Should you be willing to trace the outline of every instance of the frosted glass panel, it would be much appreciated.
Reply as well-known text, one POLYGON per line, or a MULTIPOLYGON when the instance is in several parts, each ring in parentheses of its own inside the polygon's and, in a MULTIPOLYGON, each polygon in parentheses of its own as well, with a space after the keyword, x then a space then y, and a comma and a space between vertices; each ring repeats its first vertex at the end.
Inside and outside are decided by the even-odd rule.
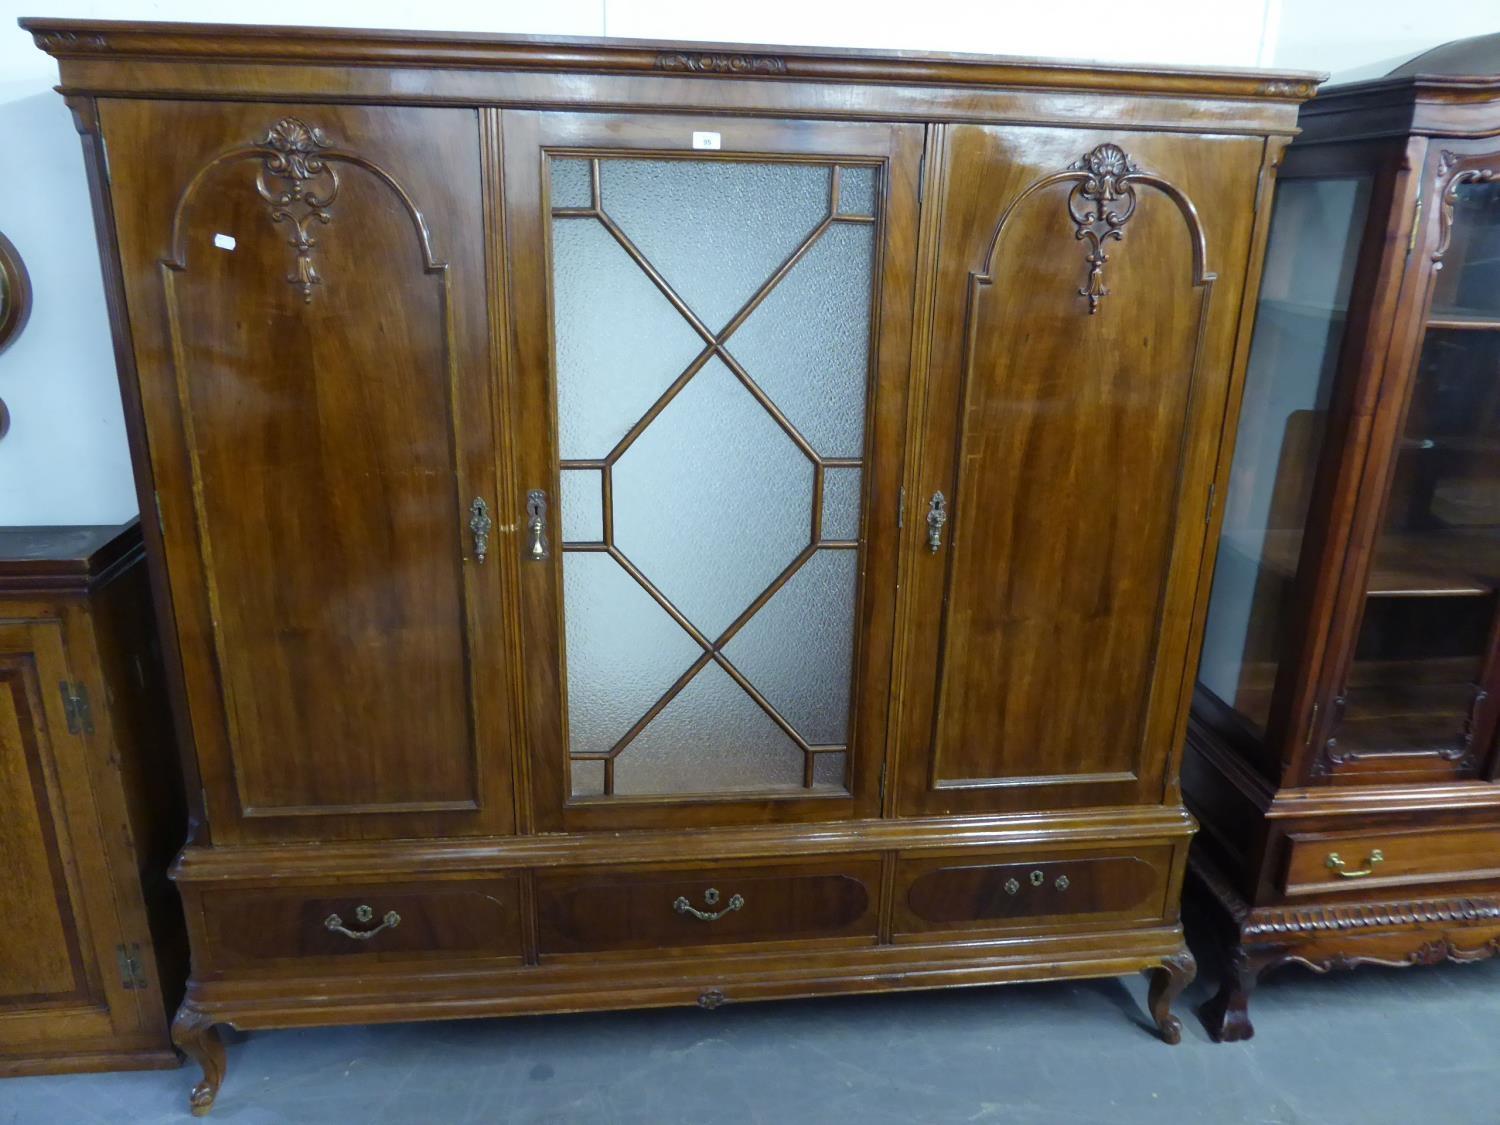
POLYGON ((823 540, 839 540, 850 541, 858 538, 859 528, 862 471, 858 468, 833 467, 825 470, 823 499, 822 536, 823 540))
POLYGON ((571 791, 574 796, 582 797, 599 796, 604 793, 604 780, 605 768, 603 760, 575 760, 570 763, 571 771, 571 791))
POLYGON ((590 168, 590 161, 586 159, 555 158, 550 161, 551 195, 550 203, 553 208, 588 208, 592 206, 592 194, 590 168))
POLYGON ((685 688, 619 756, 615 764, 615 793, 623 795, 649 793, 703 793, 803 785, 804 754, 721 668, 712 663, 701 670, 685 688))
MULTIPOLYGON (((567 698, 570 752, 611 756, 572 763, 571 792, 577 798, 843 788, 845 781, 860 552, 856 547, 812 550, 816 465, 823 465, 821 542, 859 541, 876 223, 830 219, 832 164, 599 157, 600 207, 622 238, 595 217, 552 219, 567 698), (759 292, 764 298, 734 333, 711 345, 692 326, 694 314, 715 334, 759 292), (653 271, 691 312, 675 307, 651 279, 653 271), (771 289, 764 288, 799 250, 801 255, 771 289), (725 634, 759 602, 731 639, 725 634)), ((553 207, 590 207, 589 161, 561 158, 552 162, 553 207)), ((843 170, 840 214, 875 216, 879 173, 868 167, 843 170)))
POLYGON ((864 403, 868 373, 874 225, 842 223, 832 225, 729 340, 728 349, 822 457, 858 458, 862 453, 865 417, 864 403))
POLYGON ((840 745, 846 737, 854 624, 854 603, 857 573, 857 553, 849 548, 817 551, 725 647, 725 655, 810 745, 840 745))
POLYGON ((873 216, 874 212, 875 169, 867 167, 845 167, 841 169, 840 182, 840 194, 838 212, 842 214, 873 216))
POLYGON ((613 475, 615 545, 707 636, 715 639, 810 542, 813 465, 718 359, 711 360, 670 403, 619 460, 613 475))
POLYGON ((830 787, 845 788, 846 753, 835 752, 816 754, 814 760, 814 787, 830 787))
POLYGON ((597 219, 554 219, 553 224, 555 326, 560 453, 563 460, 603 458, 701 350, 704 343, 597 219))
POLYGON ((711 331, 719 331, 827 216, 831 191, 831 168, 819 165, 685 160, 601 160, 601 206, 711 331))
POLYGON ((611 557, 599 552, 565 552, 563 562, 568 690, 569 749, 575 753, 606 753, 684 672, 702 651, 611 557))
POLYGON ((602 472, 598 470, 565 470, 561 472, 562 494, 561 520, 564 543, 588 543, 603 541, 602 503, 602 472))

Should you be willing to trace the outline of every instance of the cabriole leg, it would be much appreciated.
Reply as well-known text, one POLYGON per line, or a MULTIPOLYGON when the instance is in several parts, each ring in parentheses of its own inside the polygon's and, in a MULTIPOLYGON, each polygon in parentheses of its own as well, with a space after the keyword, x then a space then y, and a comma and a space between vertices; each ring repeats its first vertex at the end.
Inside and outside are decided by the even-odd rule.
POLYGON ((1196 962, 1191 953, 1185 950, 1164 959, 1161 966, 1151 969, 1148 996, 1148 1007, 1163 1040, 1169 1044, 1178 1044, 1181 1039, 1181 1021, 1169 1011, 1172 1003, 1196 976, 1196 962))
POLYGON ((199 1065, 202 1071, 203 1078, 193 1089, 190 1096, 190 1106, 193 1116, 206 1115, 213 1105, 223 1079, 226 1067, 226 1054, 216 1026, 216 1020, 199 1009, 190 1002, 184 1002, 179 1009, 172 1026, 172 1039, 177 1048, 199 1065))

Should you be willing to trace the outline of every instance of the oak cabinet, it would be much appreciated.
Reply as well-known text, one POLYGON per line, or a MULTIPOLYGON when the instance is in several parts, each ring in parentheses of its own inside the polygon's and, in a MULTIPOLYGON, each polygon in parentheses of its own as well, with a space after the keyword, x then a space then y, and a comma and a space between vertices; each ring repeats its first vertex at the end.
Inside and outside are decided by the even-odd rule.
POLYGON ((175 1038, 205 1069, 193 1106, 206 1110, 224 1073, 214 1024, 258 1027, 684 1003, 1150 970, 1152 1016, 1170 1041, 1180 1032, 1168 1006, 1193 973, 1176 907, 1193 825, 1178 796, 1176 761, 1196 654, 1215 472, 1225 456, 1276 163, 1313 84, 1307 76, 1079 68, 1003 60, 430 36, 29 21, 40 44, 56 56, 86 143, 136 461, 175 665, 202 819, 173 869, 188 908, 195 966, 175 1038))
POLYGON ((0 529, 0 809, 0 918, 0 1076, 76 1071, 174 1067, 179 1064, 167 1033, 171 1011, 181 997, 188 964, 182 913, 164 870, 185 835, 186 817, 171 739, 138 527, 21 527, 0 529))
POLYGON ((1188 801, 1204 825, 1193 864, 1232 932, 1232 966, 1205 1019, 1219 1038, 1249 1037, 1249 994, 1260 974, 1288 962, 1316 969, 1474 959, 1500 951, 1500 877, 1494 858, 1500 815, 1496 744, 1500 559, 1500 429, 1495 380, 1500 318, 1493 291, 1496 233, 1500 228, 1500 80, 1466 77, 1500 72, 1495 36, 1441 47, 1379 80, 1328 90, 1302 108, 1302 129, 1280 172, 1200 669, 1184 776, 1188 801))

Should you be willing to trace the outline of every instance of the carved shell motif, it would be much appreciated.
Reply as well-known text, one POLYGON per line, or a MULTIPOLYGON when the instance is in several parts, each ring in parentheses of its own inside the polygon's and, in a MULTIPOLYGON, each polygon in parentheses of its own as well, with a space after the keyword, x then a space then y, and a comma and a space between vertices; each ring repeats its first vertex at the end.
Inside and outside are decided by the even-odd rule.
POLYGON ((1107 240, 1123 240, 1123 227, 1135 211, 1137 199, 1131 177, 1140 171, 1118 145, 1107 143, 1096 147, 1070 167, 1070 172, 1079 173, 1078 181, 1068 196, 1068 210, 1076 228, 1075 237, 1086 242, 1088 249, 1086 259, 1089 269, 1086 285, 1078 290, 1078 295, 1088 298, 1090 315, 1096 314, 1100 300, 1110 292, 1103 284, 1103 268, 1108 258, 1102 247, 1107 240))
POLYGON ((314 264, 312 253, 317 241, 312 232, 312 223, 326 225, 332 221, 330 207, 339 192, 339 176, 322 152, 330 146, 322 131, 296 118, 288 117, 278 121, 270 128, 260 146, 262 161, 256 180, 257 191, 266 202, 273 222, 291 224, 291 232, 288 241, 295 253, 293 272, 286 279, 299 289, 306 304, 311 302, 313 288, 323 282, 314 264))

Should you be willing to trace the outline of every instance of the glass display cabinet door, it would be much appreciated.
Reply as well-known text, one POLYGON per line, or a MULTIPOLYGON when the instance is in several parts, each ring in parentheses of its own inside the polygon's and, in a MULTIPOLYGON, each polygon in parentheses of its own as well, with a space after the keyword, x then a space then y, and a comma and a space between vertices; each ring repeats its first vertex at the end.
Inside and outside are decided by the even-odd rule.
POLYGON ((888 690, 899 435, 889 424, 904 390, 903 312, 910 304, 910 263, 886 254, 894 234, 910 246, 920 129, 872 125, 819 125, 514 113, 504 116, 509 227, 531 252, 510 262, 517 301, 548 300, 550 309, 519 313, 518 483, 526 492, 521 571, 530 672, 528 728, 534 752, 532 793, 540 827, 711 822, 873 813, 888 690), (550 340, 526 338, 526 324, 551 325, 550 340))
POLYGON ((1369 176, 1282 178, 1277 189, 1223 519, 1198 677, 1198 706, 1227 736, 1238 732, 1257 744, 1266 738, 1273 694, 1282 664, 1291 657, 1295 583, 1299 569, 1313 486, 1326 434, 1352 289, 1370 204, 1372 180, 1369 176))
POLYGON ((1374 779, 1472 777, 1486 768, 1494 739, 1497 660, 1497 588, 1500 584, 1500 184, 1491 180, 1500 158, 1459 167, 1439 188, 1438 244, 1434 249, 1432 296, 1390 466, 1383 517, 1366 578, 1359 628, 1323 754, 1324 765, 1343 776, 1374 779))

